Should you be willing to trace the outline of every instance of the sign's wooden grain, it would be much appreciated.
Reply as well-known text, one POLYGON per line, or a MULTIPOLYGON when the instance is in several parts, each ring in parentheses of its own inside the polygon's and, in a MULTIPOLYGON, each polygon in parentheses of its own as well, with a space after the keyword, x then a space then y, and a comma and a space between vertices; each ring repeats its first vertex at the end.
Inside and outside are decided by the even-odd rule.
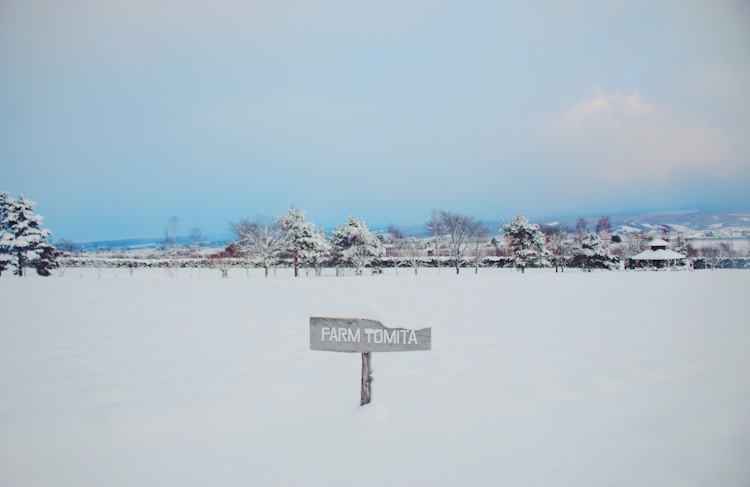
POLYGON ((369 403, 371 399, 371 384, 373 380, 371 373, 371 353, 367 352, 361 354, 362 358, 362 374, 361 385, 360 406, 362 406, 369 403))
POLYGON ((378 321, 366 319, 359 319, 319 317, 310 317, 310 350, 317 350, 358 353, 405 351, 422 351, 431 350, 431 327, 418 330, 410 330, 402 328, 387 328, 378 321))

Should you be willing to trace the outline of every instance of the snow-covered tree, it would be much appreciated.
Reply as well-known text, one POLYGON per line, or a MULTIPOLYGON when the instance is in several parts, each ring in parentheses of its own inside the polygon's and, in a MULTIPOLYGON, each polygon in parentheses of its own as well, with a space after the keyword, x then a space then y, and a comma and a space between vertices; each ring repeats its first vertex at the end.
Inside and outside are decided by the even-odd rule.
POLYGON ((418 270, 423 260, 424 249, 425 245, 420 239, 412 237, 413 238, 406 238, 400 241, 399 254, 398 258, 403 258, 406 263, 413 269, 415 275, 418 275, 418 270))
POLYGON ((571 253, 572 246, 571 239, 571 232, 569 228, 563 225, 557 225, 553 226, 547 226, 542 228, 543 233, 545 233, 547 240, 547 247, 550 251, 553 257, 553 262, 556 272, 560 271, 564 272, 567 261, 571 253))
POLYGON ((519 268, 524 272, 526 267, 551 267, 551 261, 550 263, 551 254, 545 247, 545 238, 544 234, 540 229, 539 225, 530 223, 526 217, 522 215, 518 215, 511 221, 503 225, 502 230, 514 255, 514 265, 519 268))
POLYGON ((316 275, 320 276, 322 268, 326 261, 331 251, 331 244, 326 237, 324 229, 319 229, 314 235, 310 250, 301 255, 301 262, 305 265, 312 267, 315 271, 316 275))
POLYGON ((433 252, 437 262, 438 272, 440 272, 440 243, 444 230, 442 226, 442 223, 437 210, 433 210, 431 213, 431 219, 425 224, 433 236, 434 238, 434 250, 433 252))
POLYGON ((626 244, 626 255, 630 257, 636 255, 646 249, 647 244, 648 240, 648 236, 641 232, 629 232, 625 234, 626 244))
POLYGON ((305 213, 291 206, 287 213, 278 217, 277 221, 284 234, 284 242, 286 250, 292 256, 294 265, 294 275, 298 278, 300 265, 310 265, 318 271, 330 247, 323 233, 315 231, 315 225, 305 219, 305 213))
POLYGON ((168 222, 164 229, 164 250, 174 258, 178 256, 178 233, 180 225, 180 220, 177 216, 173 216, 168 219, 168 222))
POLYGON ((236 242, 232 242, 223 250, 217 253, 209 255, 208 260, 208 267, 220 270, 223 279, 229 277, 228 273, 233 264, 241 258, 242 252, 240 248, 236 242))
POLYGON ((607 269, 612 270, 617 269, 619 262, 618 258, 611 255, 607 247, 603 245, 602 239, 598 233, 586 233, 581 238, 580 247, 574 250, 574 265, 587 269, 607 269))
POLYGON ((683 255, 687 256, 690 252, 688 243, 686 239, 683 234, 677 234, 676 241, 674 247, 674 251, 683 255))
POLYGON ((347 222, 338 226, 332 233, 331 242, 335 250, 339 252, 345 260, 353 266, 357 275, 361 275, 364 268, 371 264, 375 260, 384 256, 386 252, 385 248, 379 239, 368 229, 363 220, 350 217, 347 222))
POLYGON ((5 241, 10 242, 10 235, 6 216, 9 211, 12 199, 9 193, 5 192, 0 192, 0 275, 10 267, 12 259, 9 248, 5 241))
POLYGON ((612 228, 611 225, 611 218, 607 216, 603 216, 598 219, 595 229, 595 231, 601 238, 603 247, 607 247, 609 244, 612 228))
POLYGON ((0 249, 0 274, 1 276, 3 272, 8 269, 11 263, 11 256, 7 253, 1 248, 0 249))
POLYGON ((583 217, 579 217, 577 220, 576 225, 576 230, 578 231, 579 235, 584 235, 587 231, 588 223, 587 219, 583 217))
POLYGON ((439 223, 439 227, 444 231, 447 236, 448 249, 451 257, 453 258, 456 274, 460 273, 460 265, 466 246, 473 238, 478 237, 482 229, 482 225, 471 217, 441 210, 437 212, 439 223))
POLYGON ((27 267, 35 268, 39 275, 47 276, 51 274, 50 269, 55 268, 55 249, 47 240, 51 232, 40 227, 44 217, 33 212, 36 202, 26 199, 22 193, 17 200, 12 198, 9 193, 3 191, 0 195, 0 272, 10 266, 14 267, 14 275, 23 276, 27 267))
POLYGON ((199 257, 200 253, 201 245, 205 238, 205 236, 202 228, 197 226, 191 228, 189 232, 189 252, 192 257, 199 257))
POLYGON ((705 260, 706 264, 710 267, 711 270, 715 270, 719 264, 721 257, 721 252, 719 248, 713 245, 709 245, 703 247, 699 250, 700 254, 705 260))
POLYGON ((231 224, 231 230, 237 237, 238 244, 252 257, 258 261, 263 267, 265 271, 265 277, 269 276, 269 270, 285 247, 284 233, 274 220, 267 217, 257 216, 253 221, 246 219, 241 219, 239 223, 235 224, 231 224))
POLYGON ((488 244, 491 245, 490 230, 482 224, 477 230, 476 234, 472 237, 471 244, 471 253, 476 275, 478 273, 479 268, 487 255, 486 249, 488 244))
POLYGON ((38 275, 45 276, 50 276, 53 268, 54 269, 58 266, 56 258, 57 258, 57 252, 54 246, 44 241, 40 246, 36 252, 38 256, 36 259, 31 262, 31 266, 35 268, 38 275))

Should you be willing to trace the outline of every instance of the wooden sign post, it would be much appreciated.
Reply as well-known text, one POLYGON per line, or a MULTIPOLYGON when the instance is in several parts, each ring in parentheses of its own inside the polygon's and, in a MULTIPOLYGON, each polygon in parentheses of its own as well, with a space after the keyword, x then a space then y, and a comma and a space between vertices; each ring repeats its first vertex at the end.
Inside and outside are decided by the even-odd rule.
POLYGON ((431 350, 431 327, 418 330, 411 330, 400 328, 387 328, 377 321, 365 319, 330 318, 324 317, 310 317, 310 350, 317 350, 356 353, 362 353, 362 372, 360 405, 368 404, 371 399, 371 384, 373 380, 371 365, 371 352, 414 351, 422 351, 431 350))

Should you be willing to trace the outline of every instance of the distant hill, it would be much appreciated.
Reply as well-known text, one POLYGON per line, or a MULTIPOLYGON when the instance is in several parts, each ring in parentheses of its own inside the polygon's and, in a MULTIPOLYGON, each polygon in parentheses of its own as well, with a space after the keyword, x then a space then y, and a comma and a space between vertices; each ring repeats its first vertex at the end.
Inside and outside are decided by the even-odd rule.
MULTIPOLYGON (((750 212, 706 213, 695 210, 675 212, 609 216, 613 234, 661 232, 665 226, 672 233, 681 233, 694 238, 725 238, 731 235, 735 237, 741 236, 750 238, 750 212)), ((164 246, 164 237, 148 238, 109 240, 75 243, 78 248, 86 250, 141 250, 158 249, 164 246)), ((541 225, 564 225, 571 228, 575 228, 579 217, 562 217, 531 220, 541 225)), ((201 242, 201 247, 225 247, 233 238, 233 234, 226 234, 209 236, 201 242)), ((398 227, 405 235, 422 238, 432 236, 424 223, 398 227)), ((589 230, 593 230, 601 215, 584 217, 587 221, 589 230)), ((485 224, 493 231, 498 232, 504 222, 498 221, 486 221, 485 224)), ((186 236, 178 239, 180 245, 189 245, 190 241, 186 236)), ((386 234, 386 227, 372 229, 375 234, 386 234)))
MULTIPOLYGON (((93 251, 100 250, 124 250, 131 251, 140 250, 159 249, 164 246, 164 237, 159 238, 145 238, 125 239, 107 240, 84 242, 76 242, 75 246, 80 249, 93 251)), ((205 237, 200 243, 201 247, 223 247, 233 239, 232 234, 225 234, 205 237)), ((192 241, 187 237, 177 237, 178 244, 184 246, 191 245, 192 241)))
MULTIPOLYGON (((732 234, 736 236, 745 234, 750 236, 750 212, 714 213, 705 213, 698 211, 686 211, 682 212, 655 213, 632 215, 609 216, 613 234, 662 232, 666 228, 671 233, 682 233, 689 237, 712 236, 720 237, 732 234)), ((578 218, 572 217, 536 222, 542 224, 560 224, 575 228, 578 218)), ((585 217, 588 223, 587 229, 593 230, 600 216, 594 217, 585 217)))

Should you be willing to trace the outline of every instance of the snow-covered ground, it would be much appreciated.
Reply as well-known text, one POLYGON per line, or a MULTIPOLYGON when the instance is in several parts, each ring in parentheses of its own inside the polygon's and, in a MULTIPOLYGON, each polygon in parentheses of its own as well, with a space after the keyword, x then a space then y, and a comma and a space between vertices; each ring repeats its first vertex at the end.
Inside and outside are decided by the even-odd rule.
POLYGON ((416 277, 406 269, 380 276, 292 278, 286 270, 269 279, 237 270, 222 280, 218 271, 182 272, 174 279, 159 270, 137 270, 133 276, 106 270, 69 270, 64 277, 0 277, 0 486, 274 486, 278 485, 365 486, 745 486, 750 485, 750 325, 748 310, 749 271, 516 273, 506 270, 463 271, 462 275, 423 269, 416 277), (309 350, 309 316, 369 317, 391 327, 432 328, 432 351, 373 354, 373 403, 359 408, 360 355, 309 350))

